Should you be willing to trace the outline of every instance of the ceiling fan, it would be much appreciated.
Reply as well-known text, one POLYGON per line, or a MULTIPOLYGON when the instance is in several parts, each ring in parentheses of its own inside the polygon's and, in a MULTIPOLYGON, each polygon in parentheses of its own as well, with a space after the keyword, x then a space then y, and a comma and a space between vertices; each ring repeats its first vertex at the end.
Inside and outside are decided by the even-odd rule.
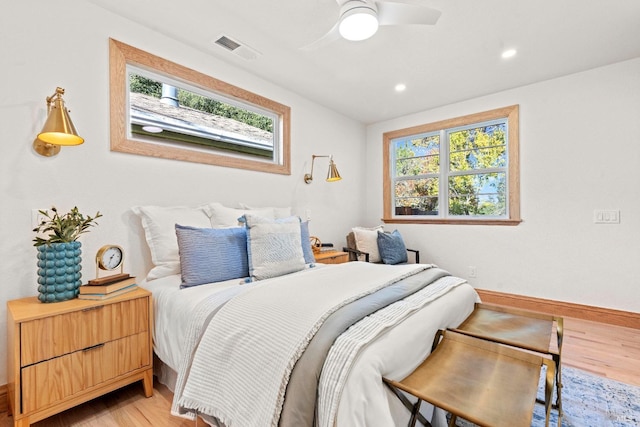
POLYGON ((307 50, 313 50, 333 42, 341 37, 348 40, 355 41, 364 40, 373 36, 380 25, 434 25, 439 19, 441 12, 435 9, 420 4, 415 0, 336 0, 340 9, 339 19, 329 31, 319 39, 300 49, 307 50))

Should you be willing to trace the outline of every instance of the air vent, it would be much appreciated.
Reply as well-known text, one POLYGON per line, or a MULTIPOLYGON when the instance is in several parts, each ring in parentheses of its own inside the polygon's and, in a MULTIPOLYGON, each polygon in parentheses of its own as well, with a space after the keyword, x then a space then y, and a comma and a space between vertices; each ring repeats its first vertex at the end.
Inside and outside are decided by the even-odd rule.
POLYGON ((227 49, 231 51, 233 51, 242 45, 238 43, 225 36, 221 36, 220 38, 215 41, 215 43, 226 48, 227 49))
POLYGON ((222 47, 226 50, 246 60, 254 60, 261 56, 262 54, 256 50, 237 40, 235 40, 225 35, 221 35, 215 39, 214 44, 222 47))

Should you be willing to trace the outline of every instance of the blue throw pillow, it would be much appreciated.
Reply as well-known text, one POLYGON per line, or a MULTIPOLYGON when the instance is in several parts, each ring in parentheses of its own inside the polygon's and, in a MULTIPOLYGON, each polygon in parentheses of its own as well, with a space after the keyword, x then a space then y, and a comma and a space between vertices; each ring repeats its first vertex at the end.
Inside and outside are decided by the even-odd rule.
POLYGON ((377 239, 378 247, 382 260, 386 264, 399 264, 408 262, 408 258, 405 244, 400 234, 396 229, 391 233, 387 233, 379 231, 377 239))
POLYGON ((304 259, 306 264, 315 263, 315 259, 311 245, 310 241, 309 222, 305 221, 300 223, 301 231, 301 240, 303 252, 304 259))
POLYGON ((219 228, 197 228, 176 224, 175 226, 178 243, 182 280, 181 288, 245 277, 249 276, 247 245, 247 233, 245 227, 219 228))

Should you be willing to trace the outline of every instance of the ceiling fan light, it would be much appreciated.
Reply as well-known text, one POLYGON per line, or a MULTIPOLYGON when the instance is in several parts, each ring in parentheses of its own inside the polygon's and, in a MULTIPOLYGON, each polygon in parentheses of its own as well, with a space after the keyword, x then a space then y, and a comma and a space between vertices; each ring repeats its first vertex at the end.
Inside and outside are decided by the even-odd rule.
POLYGON ((351 41, 358 41, 368 39, 376 33, 379 25, 376 12, 372 9, 368 7, 355 7, 345 12, 341 17, 339 28, 339 32, 342 37, 351 41))

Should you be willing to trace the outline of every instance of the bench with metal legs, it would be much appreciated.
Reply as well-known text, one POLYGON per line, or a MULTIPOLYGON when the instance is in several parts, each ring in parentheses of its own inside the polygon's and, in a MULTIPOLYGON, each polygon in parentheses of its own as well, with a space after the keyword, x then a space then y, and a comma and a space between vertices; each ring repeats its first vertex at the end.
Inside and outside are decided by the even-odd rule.
POLYGON ((561 358, 563 339, 563 318, 561 317, 532 311, 481 303, 477 303, 473 312, 455 331, 476 337, 516 347, 546 355, 554 361, 556 373, 556 399, 554 407, 558 409, 559 421, 562 417, 562 397, 561 358), (556 327, 556 348, 550 344, 555 323, 556 327))
POLYGON ((452 413, 449 425, 454 427, 457 416, 481 426, 503 427, 530 427, 542 365, 546 365, 545 398, 546 427, 548 425, 555 378, 555 363, 542 355, 524 351, 498 343, 447 330, 438 332, 434 341, 434 349, 424 362, 405 378, 399 381, 383 378, 384 382, 393 390, 401 390, 418 398, 417 402, 413 405, 409 426, 414 427, 419 414, 420 405, 423 400, 452 413))

